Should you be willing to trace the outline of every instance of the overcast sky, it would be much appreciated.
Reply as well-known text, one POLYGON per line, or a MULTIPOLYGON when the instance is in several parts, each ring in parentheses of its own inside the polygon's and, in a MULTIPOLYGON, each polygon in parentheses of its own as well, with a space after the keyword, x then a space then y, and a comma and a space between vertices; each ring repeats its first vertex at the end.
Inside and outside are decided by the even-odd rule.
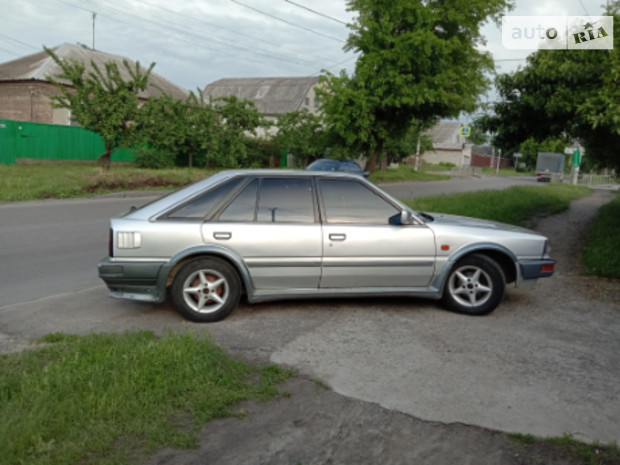
MULTIPOLYGON (((93 47, 93 12, 96 13, 94 31, 94 45, 96 49, 140 61, 144 65, 156 62, 154 72, 186 89, 195 90, 221 78, 240 77, 310 76, 319 74, 323 68, 337 74, 342 68, 352 71, 356 55, 342 51, 349 31, 344 23, 352 20, 354 14, 347 12, 345 0, 179 0, 174 2, 169 0, 0 0, 0 64, 40 51, 43 45, 51 47, 65 43, 80 43, 93 47)), ((601 15, 603 0, 516 0, 516 7, 509 15, 533 16, 548 15, 562 16, 601 15)), ((492 23, 483 28, 488 41, 487 49, 493 53, 498 72, 508 72, 523 64, 528 51, 508 50, 501 45, 501 30, 492 23)))

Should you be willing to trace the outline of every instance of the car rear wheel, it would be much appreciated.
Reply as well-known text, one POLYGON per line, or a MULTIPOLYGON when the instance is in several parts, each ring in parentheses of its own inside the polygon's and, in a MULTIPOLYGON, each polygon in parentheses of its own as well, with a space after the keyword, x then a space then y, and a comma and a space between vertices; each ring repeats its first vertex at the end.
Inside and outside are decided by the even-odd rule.
POLYGON ((241 293, 241 285, 239 277, 235 269, 229 263, 217 258, 200 258, 187 263, 179 272, 174 279, 171 290, 171 300, 176 310, 187 319, 198 322, 211 322, 218 321, 226 317, 238 304, 241 293))
POLYGON ((461 259, 450 272, 444 288, 442 302, 448 309, 456 312, 471 315, 484 315, 493 311, 499 304, 503 298, 506 286, 504 274, 497 263, 484 255, 474 254, 461 259))

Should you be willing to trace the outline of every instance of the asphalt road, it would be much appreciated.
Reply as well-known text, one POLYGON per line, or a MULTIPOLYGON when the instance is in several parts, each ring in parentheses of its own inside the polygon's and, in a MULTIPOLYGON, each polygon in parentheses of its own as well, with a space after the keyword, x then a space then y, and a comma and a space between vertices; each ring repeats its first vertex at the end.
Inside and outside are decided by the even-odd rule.
MULTIPOLYGON (((434 302, 397 299, 298 301, 239 306, 226 320, 205 326, 186 322, 167 304, 157 305, 111 299, 96 273, 96 263, 107 251, 108 218, 150 200, 154 197, 126 198, 116 196, 85 200, 27 202, 0 205, 0 324, 0 350, 7 342, 17 346, 47 333, 59 331, 82 334, 94 331, 122 331, 130 329, 208 331, 222 347, 249 360, 290 365, 302 374, 320 379, 345 396, 366 401, 422 419, 448 423, 464 423, 505 431, 554 436, 570 433, 583 440, 620 441, 617 399, 620 395, 618 305, 597 306, 584 295, 554 303, 552 279, 540 289, 552 298, 541 304, 535 289, 511 290, 499 310, 486 318, 465 317, 439 310, 434 302)), ((516 184, 538 185, 532 178, 508 179, 482 177, 410 184, 397 183, 384 186, 392 195, 402 198, 507 187, 516 184)))

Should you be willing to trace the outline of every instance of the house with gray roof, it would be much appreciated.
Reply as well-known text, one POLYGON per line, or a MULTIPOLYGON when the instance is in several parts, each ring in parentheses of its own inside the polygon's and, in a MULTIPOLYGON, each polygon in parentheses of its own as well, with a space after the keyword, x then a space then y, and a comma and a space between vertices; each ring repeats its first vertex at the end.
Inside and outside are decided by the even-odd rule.
POLYGON ((320 113, 320 104, 316 90, 319 83, 319 77, 271 77, 267 78, 233 78, 221 79, 206 86, 204 90, 204 95, 214 98, 234 96, 242 100, 248 100, 254 103, 259 112, 268 119, 275 121, 277 117, 291 112, 306 109, 312 113, 316 114, 320 113))
POLYGON ((436 164, 443 163, 451 163, 457 166, 469 166, 471 155, 471 142, 466 138, 461 135, 461 129, 462 123, 453 121, 441 121, 426 132, 430 138, 434 149, 428 150, 421 155, 422 163, 436 164))
MULTIPOLYGON (((12 61, 0 64, 0 119, 4 119, 65 125, 71 124, 71 116, 68 109, 54 109, 51 105, 51 97, 59 93, 57 87, 49 81, 49 77, 57 77, 62 70, 44 50, 12 61)), ((135 66, 135 62, 123 57, 92 49, 82 45, 63 44, 51 49, 61 60, 71 60, 84 63, 86 72, 92 70, 93 61, 101 70, 105 69, 105 63, 116 62, 123 79, 130 79, 123 64, 126 60, 130 66, 135 66)), ((141 100, 146 100, 152 97, 160 97, 163 91, 175 98, 184 99, 189 95, 187 91, 152 72, 150 76, 148 89, 138 95, 141 100)), ((70 87, 69 81, 63 83, 70 87)))

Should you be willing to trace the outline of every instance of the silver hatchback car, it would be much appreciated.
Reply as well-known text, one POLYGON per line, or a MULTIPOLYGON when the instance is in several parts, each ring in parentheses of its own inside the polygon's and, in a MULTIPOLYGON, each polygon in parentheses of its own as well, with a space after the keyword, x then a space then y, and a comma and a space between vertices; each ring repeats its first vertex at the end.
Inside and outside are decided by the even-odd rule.
POLYGON ((169 297, 175 308, 188 320, 210 322, 225 318, 236 306, 243 294, 249 302, 297 298, 380 296, 416 296, 440 300, 447 309, 471 315, 482 315, 493 311, 502 300, 507 282, 519 286, 553 274, 555 262, 549 258, 549 240, 533 231, 509 225, 470 218, 413 211, 362 177, 344 173, 271 170, 224 171, 111 220, 108 256, 98 264, 99 275, 106 283, 113 297, 159 302, 169 297))

